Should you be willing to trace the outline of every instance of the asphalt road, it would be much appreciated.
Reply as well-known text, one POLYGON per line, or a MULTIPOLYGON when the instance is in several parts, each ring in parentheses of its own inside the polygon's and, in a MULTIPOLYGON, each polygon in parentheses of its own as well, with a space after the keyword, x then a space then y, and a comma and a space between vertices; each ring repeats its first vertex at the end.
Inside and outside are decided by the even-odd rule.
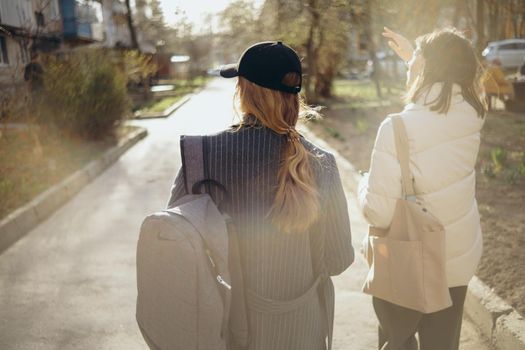
MULTIPOLYGON (((233 85, 231 81, 213 80, 208 86, 167 119, 143 120, 132 123, 148 128, 149 136, 131 149, 112 166, 46 221, 0 255, 0 350, 37 350, 147 349, 135 321, 136 284, 135 255, 140 223, 147 214, 164 208, 169 195, 170 187, 180 163, 179 138, 180 134, 195 134, 219 131, 233 122, 233 85)), ((353 266, 336 279, 336 317, 334 349, 374 349, 376 345, 376 323, 369 297, 359 292, 367 267, 359 258, 353 266)), ((486 349, 468 321, 464 328, 462 349, 486 349)), ((354 237, 357 246, 365 226, 355 207, 353 195, 348 191, 354 237)))

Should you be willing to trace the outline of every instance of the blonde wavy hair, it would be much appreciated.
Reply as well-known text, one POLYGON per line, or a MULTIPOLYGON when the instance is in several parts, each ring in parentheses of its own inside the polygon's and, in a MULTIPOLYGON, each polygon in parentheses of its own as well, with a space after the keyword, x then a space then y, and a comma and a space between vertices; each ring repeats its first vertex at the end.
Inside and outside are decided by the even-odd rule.
MULTIPOLYGON (((284 233, 304 232, 318 219, 320 206, 319 201, 319 194, 314 173, 311 164, 312 155, 302 143, 300 134, 294 129, 300 117, 307 117, 318 116, 317 111, 307 106, 299 94, 294 94, 270 89, 259 86, 239 76, 236 88, 236 99, 241 113, 245 116, 253 116, 265 127, 287 137, 287 141, 282 151, 281 162, 278 173, 278 186, 275 198, 268 215, 274 225, 284 233)), ((292 86, 300 85, 301 76, 296 73, 287 73, 282 81, 285 85, 292 86)))

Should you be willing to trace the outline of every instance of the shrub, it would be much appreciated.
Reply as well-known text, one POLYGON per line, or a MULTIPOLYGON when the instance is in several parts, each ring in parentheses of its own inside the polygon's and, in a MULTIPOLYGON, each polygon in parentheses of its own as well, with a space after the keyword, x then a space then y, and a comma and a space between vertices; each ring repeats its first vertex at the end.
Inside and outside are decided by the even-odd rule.
POLYGON ((492 163, 496 172, 498 172, 502 170, 505 166, 507 162, 507 151, 504 149, 500 147, 496 147, 490 150, 490 152, 492 163))
POLYGON ((128 82, 132 82, 136 84, 139 84, 153 76, 157 72, 158 68, 157 64, 153 61, 152 57, 143 54, 135 50, 130 50, 126 51, 123 51, 121 56, 122 64, 124 68, 127 78, 128 82))
POLYGON ((339 130, 336 129, 331 127, 326 127, 325 129, 331 137, 335 138, 336 139, 340 139, 338 140, 344 141, 344 138, 339 131, 339 130))
POLYGON ((126 78, 106 52, 95 50, 85 50, 85 51, 70 53, 63 57, 49 57, 44 65, 44 85, 42 103, 43 114, 39 122, 49 122, 60 128, 68 130, 83 137, 92 138, 100 138, 112 133, 115 127, 125 116, 130 104, 126 88, 126 78))

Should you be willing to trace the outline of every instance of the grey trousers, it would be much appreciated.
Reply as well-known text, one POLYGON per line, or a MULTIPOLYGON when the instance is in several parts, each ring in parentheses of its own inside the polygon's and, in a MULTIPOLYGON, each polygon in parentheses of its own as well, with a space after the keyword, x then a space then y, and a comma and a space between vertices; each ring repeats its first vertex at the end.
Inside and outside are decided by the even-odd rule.
POLYGON ((379 322, 379 338, 378 349, 383 350, 418 350, 418 342, 414 334, 418 333, 419 345, 419 350, 458 350, 459 346, 464 300, 465 301, 467 286, 449 288, 453 305, 446 309, 433 313, 427 314, 423 314, 417 311, 405 308, 374 297, 373 300, 373 306, 379 322))

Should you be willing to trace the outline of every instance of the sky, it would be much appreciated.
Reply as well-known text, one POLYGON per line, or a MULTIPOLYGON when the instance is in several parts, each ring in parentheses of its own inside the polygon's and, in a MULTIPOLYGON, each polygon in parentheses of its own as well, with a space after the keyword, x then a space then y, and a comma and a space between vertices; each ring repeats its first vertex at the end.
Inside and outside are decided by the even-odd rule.
MULTIPOLYGON (((208 26, 205 21, 205 16, 210 13, 214 15, 220 12, 227 7, 231 3, 235 0, 160 0, 164 15, 165 20, 168 25, 176 22, 178 17, 175 14, 178 8, 183 11, 190 22, 194 23, 197 32, 204 30, 208 26)), ((263 0, 252 0, 257 6, 262 4, 263 0)))

